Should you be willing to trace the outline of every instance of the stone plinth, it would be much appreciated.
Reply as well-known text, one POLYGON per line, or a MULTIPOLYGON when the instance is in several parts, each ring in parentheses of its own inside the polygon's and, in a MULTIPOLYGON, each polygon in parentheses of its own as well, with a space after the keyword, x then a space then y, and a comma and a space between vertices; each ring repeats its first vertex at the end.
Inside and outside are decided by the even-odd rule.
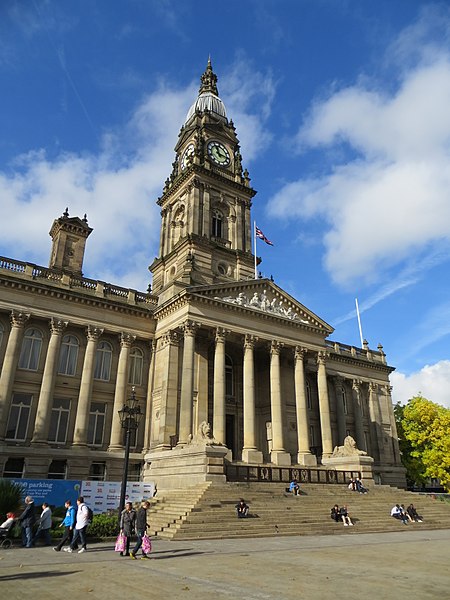
POLYGON ((373 466, 374 460, 372 457, 360 455, 353 455, 349 456, 344 456, 325 458, 322 459, 322 464, 328 468, 333 468, 342 471, 359 471, 366 487, 374 484, 373 477, 373 466))
POLYGON ((153 450, 144 456, 147 466, 144 477, 144 481, 154 481, 159 489, 179 489, 196 485, 203 482, 226 483, 226 478, 224 472, 224 460, 229 450, 224 446, 201 444, 190 444, 183 447, 177 447, 170 450, 153 450))
POLYGON ((310 453, 303 453, 299 452, 297 457, 297 461, 299 465, 307 467, 316 467, 317 465, 317 458, 314 454, 310 453))

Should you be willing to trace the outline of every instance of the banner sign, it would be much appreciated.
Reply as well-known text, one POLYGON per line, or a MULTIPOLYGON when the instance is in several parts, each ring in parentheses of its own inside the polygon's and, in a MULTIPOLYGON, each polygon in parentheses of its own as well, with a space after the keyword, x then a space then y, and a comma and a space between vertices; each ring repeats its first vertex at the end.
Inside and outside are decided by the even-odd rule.
MULTIPOLYGON (((9 479, 14 483, 21 485, 23 489, 23 498, 30 495, 38 508, 43 502, 55 507, 64 506, 65 501, 69 499, 75 507, 78 496, 83 496, 85 501, 92 509, 95 514, 105 513, 111 510, 117 510, 119 506, 121 490, 121 482, 89 481, 65 480, 56 480, 48 479, 44 480, 30 479, 9 479)), ((129 501, 134 504, 144 499, 150 500, 153 496, 155 488, 154 483, 128 482, 126 490, 125 501, 129 501)))
MULTIPOLYGON (((113 510, 117 510, 119 506, 121 490, 121 482, 89 481, 83 481, 81 487, 81 494, 84 498, 85 502, 90 506, 95 514, 104 513, 113 510)), ((144 499, 150 500, 153 496, 155 487, 154 483, 132 482, 128 482, 126 488, 125 501, 129 501, 134 504, 144 499)))
POLYGON ((82 481, 70 480, 48 479, 43 480, 31 479, 11 479, 10 481, 23 487, 23 498, 30 496, 34 499, 35 506, 39 506, 44 502, 54 506, 64 506, 65 501, 69 499, 74 506, 80 493, 82 481))

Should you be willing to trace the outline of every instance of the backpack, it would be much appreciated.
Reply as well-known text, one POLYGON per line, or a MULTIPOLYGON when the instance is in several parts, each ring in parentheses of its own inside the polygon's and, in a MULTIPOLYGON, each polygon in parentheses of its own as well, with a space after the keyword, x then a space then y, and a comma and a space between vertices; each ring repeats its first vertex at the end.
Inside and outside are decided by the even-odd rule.
POLYGON ((94 515, 93 511, 90 507, 86 505, 87 511, 87 516, 88 524, 91 524, 93 520, 94 515))

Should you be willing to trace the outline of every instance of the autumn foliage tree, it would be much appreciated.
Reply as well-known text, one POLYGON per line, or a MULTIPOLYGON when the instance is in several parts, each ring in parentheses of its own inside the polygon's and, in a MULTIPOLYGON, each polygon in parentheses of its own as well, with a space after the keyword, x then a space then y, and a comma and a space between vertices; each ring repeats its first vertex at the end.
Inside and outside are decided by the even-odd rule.
POLYGON ((405 406, 397 405, 395 409, 399 431, 400 445, 403 457, 404 464, 408 471, 407 476, 418 484, 429 478, 438 478, 445 489, 450 492, 450 410, 438 404, 434 403, 419 395, 410 399, 405 406))

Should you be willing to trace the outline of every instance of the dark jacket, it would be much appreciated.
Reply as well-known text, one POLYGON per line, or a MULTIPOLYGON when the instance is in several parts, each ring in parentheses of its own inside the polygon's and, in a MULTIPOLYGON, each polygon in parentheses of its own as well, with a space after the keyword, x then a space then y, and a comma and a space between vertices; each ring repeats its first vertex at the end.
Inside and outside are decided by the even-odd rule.
POLYGON ((132 508, 130 512, 124 509, 121 514, 120 524, 120 528, 124 533, 127 537, 131 536, 135 529, 136 521, 136 511, 132 508))
POLYGON ((34 502, 26 505, 25 509, 19 517, 19 521, 22 527, 28 527, 33 526, 36 520, 34 502))
POLYGON ((148 526, 147 523, 147 510, 142 507, 138 509, 136 516, 136 526, 135 524, 136 531, 143 531, 145 532, 148 526))

